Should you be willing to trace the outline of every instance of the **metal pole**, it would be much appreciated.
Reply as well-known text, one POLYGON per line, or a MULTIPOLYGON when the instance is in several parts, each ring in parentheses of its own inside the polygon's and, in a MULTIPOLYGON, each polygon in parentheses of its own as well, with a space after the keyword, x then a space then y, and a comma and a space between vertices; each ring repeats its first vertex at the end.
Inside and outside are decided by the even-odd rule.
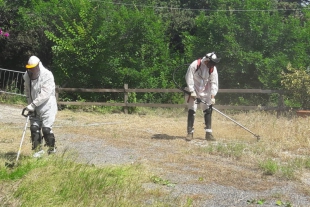
POLYGON ((30 116, 27 116, 27 118, 26 122, 22 136, 21 142, 19 148, 17 155, 16 162, 16 164, 18 160, 21 152, 21 148, 23 143, 24 138, 27 127, 27 126, 29 119, 30 116))
POLYGON ((251 131, 245 127, 243 126, 239 123, 226 115, 214 107, 212 105, 212 109, 213 109, 220 114, 232 121, 244 129, 249 132, 257 138, 257 142, 258 141, 260 140, 260 136, 255 134, 251 131))

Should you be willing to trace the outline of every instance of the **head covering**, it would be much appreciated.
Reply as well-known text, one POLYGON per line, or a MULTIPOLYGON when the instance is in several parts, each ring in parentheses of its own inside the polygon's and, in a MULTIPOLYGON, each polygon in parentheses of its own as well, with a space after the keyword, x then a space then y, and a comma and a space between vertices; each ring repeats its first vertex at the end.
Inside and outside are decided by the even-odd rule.
POLYGON ((31 80, 34 80, 38 78, 40 73, 40 65, 41 63, 39 58, 35 56, 31 56, 28 61, 28 62, 27 66, 26 64, 27 72, 31 80))
POLYGON ((205 57, 206 59, 216 64, 220 62, 221 58, 217 58, 216 54, 214 53, 216 52, 211 52, 213 53, 207 53, 205 57))
POLYGON ((35 56, 31 56, 28 61, 28 64, 26 66, 27 69, 30 69, 35 67, 39 64, 40 60, 39 58, 35 56))

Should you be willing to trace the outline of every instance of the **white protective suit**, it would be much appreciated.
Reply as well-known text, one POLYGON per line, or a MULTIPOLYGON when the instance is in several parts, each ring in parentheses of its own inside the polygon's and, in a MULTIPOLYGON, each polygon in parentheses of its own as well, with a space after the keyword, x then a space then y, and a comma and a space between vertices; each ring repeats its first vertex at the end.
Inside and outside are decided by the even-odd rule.
POLYGON ((55 86, 54 77, 51 71, 50 71, 43 66, 41 62, 39 62, 40 73, 38 78, 34 80, 30 80, 29 76, 27 72, 23 75, 24 81, 24 88, 25 94, 27 98, 28 104, 32 103, 36 106, 35 111, 36 109, 36 117, 31 118, 31 125, 35 125, 40 127, 47 127, 51 129, 56 117, 57 111, 57 103, 55 93, 55 86))
MULTIPOLYGON (((195 91, 197 95, 197 98, 199 98, 207 103, 211 104, 211 95, 216 95, 218 91, 218 73, 215 65, 213 71, 209 76, 209 69, 206 65, 205 63, 206 57, 204 57, 201 61, 201 65, 199 69, 197 71, 197 68, 198 60, 196 60, 190 64, 190 65, 187 72, 185 77, 189 92, 190 91, 191 92, 195 91)), ((191 109, 195 111, 197 110, 197 104, 195 104, 195 100, 191 97, 188 101, 188 109, 191 109)), ((202 111, 206 110, 209 106, 206 104, 202 104, 202 111)))

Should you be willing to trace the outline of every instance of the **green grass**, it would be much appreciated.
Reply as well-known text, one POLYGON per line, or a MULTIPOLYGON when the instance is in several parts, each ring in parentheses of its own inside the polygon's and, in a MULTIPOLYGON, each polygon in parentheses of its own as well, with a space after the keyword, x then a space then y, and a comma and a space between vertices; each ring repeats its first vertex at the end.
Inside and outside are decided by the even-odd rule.
MULTIPOLYGON (((13 198, 24 206, 117 206, 142 206, 146 198, 152 197, 152 192, 148 193, 141 187, 144 182, 152 182, 145 169, 139 165, 129 165, 115 166, 97 167, 84 164, 78 164, 65 157, 53 156, 47 156, 39 159, 28 158, 22 159, 18 165, 11 169, 1 165, 0 170, 0 183, 10 183, 19 182, 18 187, 12 192, 13 198)), ((156 205, 161 202, 157 201, 156 205)))
POLYGON ((26 160, 22 165, 17 165, 11 169, 9 168, 5 168, 1 167, 0 170, 0 180, 15 180, 20 179, 30 172, 32 169, 41 167, 42 166, 46 165, 46 163, 38 161, 34 162, 30 162, 26 160))
POLYGON ((246 147, 246 145, 242 143, 228 144, 224 144, 220 143, 215 145, 210 145, 206 147, 205 146, 202 150, 205 152, 216 155, 220 155, 224 157, 229 157, 237 159, 240 159, 243 155, 243 153, 246 147))
POLYGON ((291 159, 287 162, 281 162, 270 159, 262 160, 259 164, 260 169, 262 169, 264 174, 267 175, 276 175, 280 177, 292 180, 292 179, 296 178, 296 172, 300 170, 308 168, 309 162, 309 158, 294 158, 296 159, 291 159))
POLYGON ((8 94, 2 93, 4 94, 0 94, 0 103, 11 104, 25 105, 27 102, 26 98, 25 96, 15 95, 8 94))

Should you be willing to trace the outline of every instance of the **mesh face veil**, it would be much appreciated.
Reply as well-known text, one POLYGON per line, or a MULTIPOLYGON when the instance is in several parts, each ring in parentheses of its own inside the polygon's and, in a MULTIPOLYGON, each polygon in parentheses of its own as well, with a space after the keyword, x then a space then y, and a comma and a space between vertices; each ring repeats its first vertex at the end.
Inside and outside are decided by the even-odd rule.
POLYGON ((27 69, 28 76, 29 76, 31 80, 34 80, 38 78, 40 74, 40 69, 38 64, 36 67, 29 69, 27 69))
POLYGON ((38 78, 40 73, 40 60, 39 58, 35 56, 31 56, 28 61, 28 64, 26 65, 27 73, 31 80, 34 80, 38 78))

